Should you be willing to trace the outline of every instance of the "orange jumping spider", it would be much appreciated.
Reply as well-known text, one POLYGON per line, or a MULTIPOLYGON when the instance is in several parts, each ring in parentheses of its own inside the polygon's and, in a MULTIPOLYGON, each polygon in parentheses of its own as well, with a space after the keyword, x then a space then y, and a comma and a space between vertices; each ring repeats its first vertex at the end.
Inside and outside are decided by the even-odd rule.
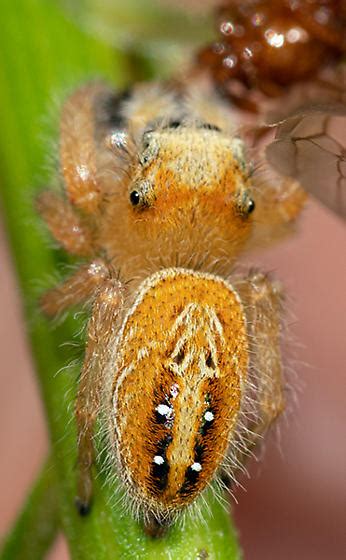
POLYGON ((263 244, 289 231, 307 196, 296 181, 268 174, 257 177, 248 164, 242 139, 237 137, 230 110, 216 94, 191 85, 173 91, 163 85, 140 85, 121 95, 96 82, 79 89, 69 97, 63 107, 61 119, 60 158, 65 196, 43 191, 38 201, 39 210, 55 239, 70 253, 87 260, 66 281, 42 296, 42 310, 51 317, 76 304, 89 300, 92 309, 88 327, 86 350, 75 410, 78 432, 78 479, 77 502, 81 515, 87 513, 91 504, 95 420, 100 416, 107 432, 107 452, 127 495, 147 524, 168 525, 222 472, 232 479, 250 452, 284 408, 283 383, 280 349, 281 289, 264 274, 250 271, 244 278, 231 272, 237 257, 247 249, 263 244))

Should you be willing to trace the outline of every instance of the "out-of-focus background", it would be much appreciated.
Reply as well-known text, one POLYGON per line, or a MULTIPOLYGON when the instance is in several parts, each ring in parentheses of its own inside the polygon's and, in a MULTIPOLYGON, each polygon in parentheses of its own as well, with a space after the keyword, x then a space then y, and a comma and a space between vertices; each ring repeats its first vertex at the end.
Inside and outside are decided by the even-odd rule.
MULTIPOLYGON (((246 559, 253 560, 271 559, 340 560, 345 557, 346 545, 345 521, 346 517, 346 449, 345 436, 346 414, 346 249, 344 224, 315 202, 311 202, 303 215, 296 236, 272 249, 249 257, 249 263, 270 271, 284 284, 289 295, 287 299, 287 313, 296 359, 292 384, 301 388, 289 419, 280 422, 280 439, 275 434, 267 444, 263 460, 250 466, 251 480, 242 480, 247 492, 237 491, 238 504, 233 509, 246 559)), ((49 447, 42 406, 26 341, 20 300, 3 229, 0 236, 0 337, 1 359, 0 426, 0 493, 1 497, 0 520, 1 536, 9 529, 31 484, 39 470, 49 447)), ((51 560, 66 560, 69 555, 61 538, 51 555, 51 560)))

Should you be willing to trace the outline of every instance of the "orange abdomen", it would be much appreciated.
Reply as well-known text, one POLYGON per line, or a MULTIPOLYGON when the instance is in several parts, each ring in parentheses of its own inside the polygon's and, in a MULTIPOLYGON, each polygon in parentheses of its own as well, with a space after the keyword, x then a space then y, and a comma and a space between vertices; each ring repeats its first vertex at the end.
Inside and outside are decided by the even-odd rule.
POLYGON ((211 480, 224 458, 237 423, 248 364, 248 349, 245 317, 241 303, 232 286, 217 276, 181 269, 166 269, 148 278, 140 287, 137 298, 123 322, 118 339, 111 399, 111 433, 112 447, 117 457, 119 471, 131 496, 160 519, 166 518, 193 501, 211 480))

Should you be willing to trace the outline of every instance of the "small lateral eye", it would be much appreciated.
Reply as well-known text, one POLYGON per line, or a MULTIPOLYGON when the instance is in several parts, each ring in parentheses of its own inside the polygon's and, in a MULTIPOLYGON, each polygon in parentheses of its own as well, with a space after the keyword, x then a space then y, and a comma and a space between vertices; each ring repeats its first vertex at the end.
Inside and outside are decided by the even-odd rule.
POLYGON ((255 203, 253 199, 249 199, 247 205, 247 213, 250 214, 255 210, 255 203))
POLYGON ((132 205, 135 206, 139 204, 140 200, 140 194, 135 190, 130 193, 130 200, 132 205))
POLYGON ((255 203, 253 199, 251 198, 247 192, 243 192, 245 193, 241 194, 236 203, 238 208, 239 213, 245 218, 247 218, 255 209, 255 203))

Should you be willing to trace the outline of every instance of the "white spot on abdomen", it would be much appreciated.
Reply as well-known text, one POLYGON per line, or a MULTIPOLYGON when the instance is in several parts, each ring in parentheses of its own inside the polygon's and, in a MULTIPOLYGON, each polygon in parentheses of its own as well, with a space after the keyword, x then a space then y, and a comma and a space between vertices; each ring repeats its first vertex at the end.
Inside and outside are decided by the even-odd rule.
POLYGON ((171 409, 168 405, 162 404, 161 404, 156 407, 156 411, 161 415, 164 416, 168 416, 170 413, 171 409))

